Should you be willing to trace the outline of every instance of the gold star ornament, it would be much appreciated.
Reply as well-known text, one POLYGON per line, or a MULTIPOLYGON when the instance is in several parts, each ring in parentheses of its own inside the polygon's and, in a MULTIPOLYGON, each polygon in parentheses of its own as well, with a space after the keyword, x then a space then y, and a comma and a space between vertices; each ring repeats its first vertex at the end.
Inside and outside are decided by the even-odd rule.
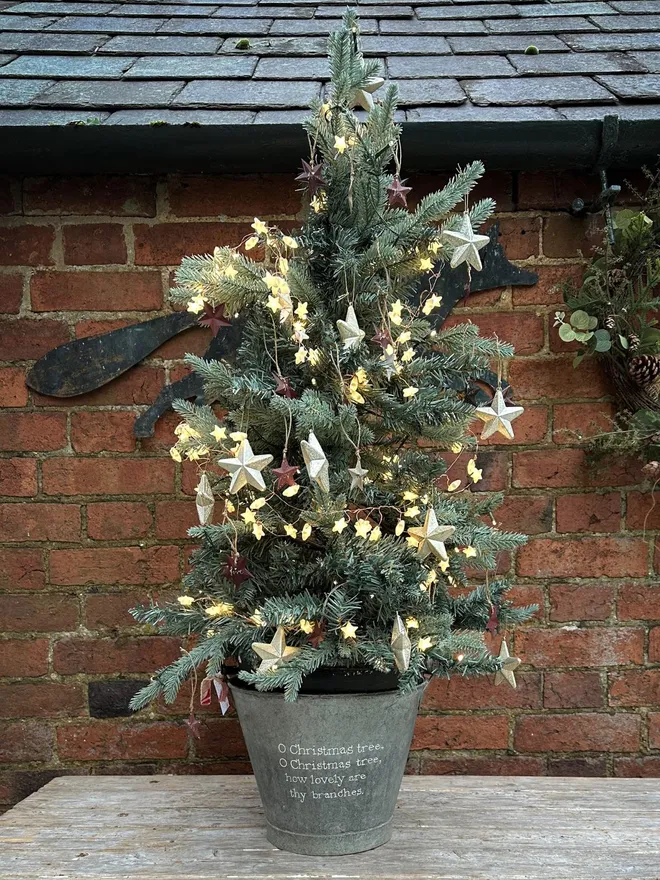
POLYGON ((214 507, 214 497, 208 476, 205 472, 201 477, 197 488, 196 497, 196 507, 198 514, 200 525, 204 526, 210 523, 213 515, 214 507))
POLYGON ((282 626, 278 626, 271 643, 252 642, 252 648, 262 661, 257 671, 260 673, 267 672, 275 669, 279 664, 283 664, 288 662, 299 653, 300 648, 287 646, 285 642, 285 631, 282 626))
POLYGON ((351 304, 347 310, 346 316, 344 320, 339 320, 336 322, 339 333, 345 349, 348 350, 359 346, 365 336, 365 331, 361 329, 358 323, 355 311, 351 304))
POLYGON ((482 271, 482 262, 478 251, 491 241, 488 236, 475 234, 472 225, 469 214, 465 212, 462 216, 458 229, 452 230, 445 230, 442 235, 443 241, 452 247, 451 267, 455 268, 465 262, 477 271, 482 271))
POLYGON ((391 641, 391 646, 397 668, 402 673, 408 669, 410 663, 411 653, 411 642, 404 624, 399 614, 397 614, 392 630, 391 641))
POLYGON ((484 427, 480 438, 485 440, 497 432, 510 439, 515 438, 511 422, 524 412, 524 408, 519 406, 507 406, 501 388, 498 388, 490 405, 476 408, 476 416, 484 422, 484 427))
POLYGON ((502 665, 500 670, 496 673, 494 684, 498 685, 504 682, 508 683, 512 688, 516 689, 517 685, 514 672, 521 663, 521 659, 510 656, 507 644, 505 640, 502 641, 498 659, 500 660, 502 665))
POLYGON ((327 458, 321 446, 314 433, 310 432, 309 436, 307 441, 301 441, 301 448, 304 460, 310 479, 317 483, 323 491, 329 492, 329 468, 327 458))
POLYGON ((368 112, 373 109, 374 104, 373 93, 383 85, 385 81, 382 77, 371 77, 363 88, 356 90, 352 107, 359 106, 368 112))
POLYGON ((419 558, 424 559, 431 553, 444 560, 448 560, 448 556, 444 542, 453 536, 455 532, 455 526, 439 525, 433 508, 428 508, 423 527, 409 528, 409 535, 417 541, 417 550, 419 558))
POLYGON ((217 460, 218 464, 232 475, 229 490, 232 494, 240 491, 244 486, 248 485, 256 489, 265 490, 265 483, 261 471, 274 460, 272 455, 255 455, 248 440, 242 439, 235 458, 217 460))

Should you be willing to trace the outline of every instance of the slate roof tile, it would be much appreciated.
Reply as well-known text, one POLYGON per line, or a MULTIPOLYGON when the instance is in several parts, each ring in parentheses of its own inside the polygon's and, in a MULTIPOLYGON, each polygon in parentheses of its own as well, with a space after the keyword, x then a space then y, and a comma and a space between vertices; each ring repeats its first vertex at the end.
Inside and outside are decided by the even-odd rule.
MULTIPOLYGON (((326 37, 345 10, 344 0, 61 0, 0 0, 0 124, 45 125, 93 116, 112 126, 186 123, 224 125, 288 125, 303 117, 310 97, 328 80, 326 37)), ((595 119, 614 113, 631 120, 660 118, 660 0, 366 0, 361 10, 364 55, 382 59, 387 76, 399 81, 403 120, 520 122, 595 119), (539 54, 524 54, 534 45, 539 54)))

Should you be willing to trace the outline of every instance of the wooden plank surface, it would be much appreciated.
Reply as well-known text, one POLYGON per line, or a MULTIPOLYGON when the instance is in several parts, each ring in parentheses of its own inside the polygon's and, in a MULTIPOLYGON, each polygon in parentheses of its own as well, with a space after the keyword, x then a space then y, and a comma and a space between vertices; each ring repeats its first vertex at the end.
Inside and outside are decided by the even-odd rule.
POLYGON ((660 876, 660 779, 631 779, 483 777, 406 777, 399 797, 395 833, 390 844, 368 853, 336 858, 311 858, 278 851, 265 840, 262 810, 252 776, 201 776, 107 777, 58 777, 0 818, 0 880, 204 880, 208 878, 234 878, 354 880, 358 878, 464 880, 658 880, 660 876))

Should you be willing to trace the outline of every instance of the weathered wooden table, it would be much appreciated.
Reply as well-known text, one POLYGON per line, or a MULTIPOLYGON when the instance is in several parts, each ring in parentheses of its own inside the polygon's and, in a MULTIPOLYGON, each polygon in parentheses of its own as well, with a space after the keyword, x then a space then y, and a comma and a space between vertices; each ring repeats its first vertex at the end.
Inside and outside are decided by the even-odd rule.
POLYGON ((207 878, 351 878, 370 878, 516 880, 602 880, 660 878, 660 780, 626 779, 486 777, 406 777, 400 794, 396 829, 391 843, 372 852, 336 858, 310 858, 277 851, 266 841, 260 803, 252 776, 160 776, 152 777, 59 777, 0 818, 0 880, 203 880, 207 878))

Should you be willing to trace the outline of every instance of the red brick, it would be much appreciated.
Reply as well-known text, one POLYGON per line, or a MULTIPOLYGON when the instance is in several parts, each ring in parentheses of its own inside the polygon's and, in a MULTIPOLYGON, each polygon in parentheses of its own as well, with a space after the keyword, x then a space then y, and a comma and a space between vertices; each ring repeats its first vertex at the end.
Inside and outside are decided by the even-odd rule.
POLYGON ((76 338, 82 338, 104 334, 115 330, 129 326, 135 322, 128 319, 116 318, 104 320, 93 318, 77 320, 74 330, 76 338))
POLYGON ((88 536, 95 540, 118 540, 145 537, 149 532, 152 524, 152 515, 146 504, 142 502, 100 502, 87 505, 87 528, 88 536))
POLYGON ((48 458, 43 463, 43 484, 45 495, 147 495, 153 493, 172 493, 174 486, 174 462, 161 459, 48 458))
POLYGON ((8 632, 58 632, 75 630, 78 623, 78 603, 74 597, 57 594, 38 595, 12 594, 4 594, 0 603, 0 631, 8 632))
POLYGON ((603 243, 602 217, 591 214, 583 218, 573 216, 567 213, 556 213, 544 219, 543 230, 543 252, 546 257, 557 258, 574 258, 580 256, 592 256, 596 248, 601 247, 603 243))
POLYGON ((155 529, 157 538, 169 539, 186 538, 188 529, 194 525, 199 525, 195 504, 190 501, 166 501, 156 503, 155 512, 155 529))
POLYGON ((135 619, 130 615, 129 610, 139 604, 148 603, 149 597, 145 591, 128 591, 115 593, 94 593, 85 598, 85 625, 89 630, 109 629, 133 627, 137 625, 135 619))
POLYGON ((591 466, 583 449, 564 448, 551 448, 539 450, 528 450, 513 454, 513 485, 522 488, 570 488, 606 485, 607 486, 633 484, 638 478, 639 464, 630 459, 617 459, 606 469, 596 469, 591 466))
POLYGON ((633 584, 624 584, 621 588, 617 604, 617 614, 620 620, 660 620, 660 586, 652 586, 633 584))
POLYGON ((504 247, 506 255, 509 260, 522 260, 537 256, 540 252, 540 231, 541 219, 536 216, 510 216, 499 218, 499 241, 504 247))
POLYGON ((511 589, 507 591, 507 597, 515 606, 526 605, 539 605, 538 610, 533 614, 531 619, 542 619, 544 616, 544 593, 540 586, 528 584, 522 585, 514 585, 511 589))
POLYGON ((518 176, 518 201, 517 206, 519 210, 566 210, 575 198, 580 198, 585 202, 591 202, 600 192, 601 186, 597 175, 574 171, 562 170, 554 171, 520 172, 518 176))
POLYGON ((0 762, 12 763, 17 762, 46 761, 51 758, 53 749, 53 732, 50 726, 42 723, 32 721, 0 722, 0 762))
POLYGON ((611 430, 615 409, 614 404, 604 401, 596 403, 583 403, 573 402, 569 404, 558 404, 554 405, 553 424, 553 442, 560 444, 573 444, 580 443, 583 439, 592 437, 596 434, 611 430))
POLYGON ((508 745, 508 718, 504 715, 490 715, 482 716, 473 714, 469 716, 418 716, 411 749, 505 749, 508 745))
POLYGON ((644 707, 660 705, 660 669, 646 669, 642 670, 627 670, 609 675, 609 702, 612 707, 644 707))
POLYGON ((162 266, 178 264, 185 255, 212 253, 215 247, 238 245, 245 236, 251 233, 251 225, 246 223, 185 222, 153 225, 141 224, 134 225, 135 241, 135 261, 137 265, 151 265, 162 266))
POLYGON ((514 360, 509 367, 509 381, 514 390, 515 400, 537 400, 545 398, 558 399, 587 398, 599 398, 609 393, 609 387, 601 366, 593 359, 584 361, 577 370, 573 367, 571 356, 558 355, 544 358, 529 358, 514 360))
POLYGON ((64 310, 83 311, 125 310, 136 311, 148 311, 161 308, 163 301, 162 279, 159 272, 117 271, 89 271, 61 272, 38 272, 31 278, 31 302, 34 311, 60 311, 64 310))
POLYGON ((556 519, 558 532, 610 532, 619 531, 621 516, 621 498, 619 493, 614 492, 603 494, 591 494, 567 495, 559 496, 556 501, 556 519))
POLYGON ((66 433, 66 413, 19 413, 5 412, 0 414, 0 450, 7 451, 52 451, 63 448, 67 444, 66 433))
POLYGON ((151 217, 155 215, 155 184, 152 178, 135 175, 91 175, 67 177, 61 176, 26 178, 23 185, 23 205, 25 214, 142 216, 151 217))
POLYGON ((518 495, 507 495, 495 513, 496 519, 499 527, 505 530, 520 532, 527 534, 537 534, 550 531, 552 527, 552 499, 546 496, 518 495))
POLYGON ((85 707, 81 685, 53 683, 27 683, 17 682, 8 684, 0 684, 0 716, 7 718, 69 716, 82 715, 85 707))
POLYGON ((517 630, 515 637, 515 651, 527 665, 538 668, 614 666, 624 664, 643 664, 644 632, 641 628, 602 628, 591 629, 566 628, 558 629, 537 629, 517 630))
POLYGON ((649 662, 660 662, 660 626, 656 626, 650 630, 649 641, 649 662))
POLYGON ((174 430, 181 420, 177 413, 171 412, 165 414, 156 422, 154 434, 152 437, 141 439, 141 447, 144 452, 164 455, 169 454, 169 450, 173 444, 176 438, 174 434, 174 430))
POLYGON ((35 359, 39 358, 54 348, 68 341, 70 337, 67 325, 60 321, 45 319, 20 318, 22 319, 4 320, 0 323, 0 337, 2 341, 2 355, 5 360, 18 361, 35 359))
POLYGON ((74 723, 58 727, 57 732, 58 753, 61 758, 71 760, 88 760, 93 761, 123 759, 133 760, 155 758, 181 758, 186 756, 187 746, 187 732, 183 724, 163 721, 149 724, 137 724, 121 721, 96 721, 87 723, 74 723))
POLYGON ((433 710, 457 709, 462 710, 517 708, 535 708, 541 705, 540 675, 532 673, 522 673, 516 677, 517 689, 494 687, 492 677, 463 678, 459 676, 455 676, 448 680, 443 678, 433 678, 426 691, 423 702, 423 708, 433 710))
POLYGON ((2 458, 0 462, 0 496, 29 497, 35 495, 37 491, 36 460, 28 458, 2 458))
POLYGON ((100 223, 96 224, 64 225, 62 229, 64 253, 64 262, 69 265, 95 265, 122 264, 126 262, 127 252, 124 236, 124 227, 119 224, 100 223))
POLYGON ((50 554, 51 584, 62 585, 109 584, 160 584, 178 579, 179 573, 179 549, 173 545, 147 548, 133 547, 93 548, 52 550, 50 554))
POLYGON ((654 569, 657 574, 660 574, 660 539, 656 539, 655 545, 654 562, 654 569))
POLYGON ((564 306, 562 290, 562 285, 568 281, 573 281, 576 285, 580 283, 583 275, 583 267, 579 265, 572 265, 550 266, 543 265, 526 267, 538 274, 539 278, 536 285, 512 288, 513 307, 532 305, 541 305, 548 306, 553 305, 564 306))
POLYGON ((656 490, 656 493, 629 492, 627 496, 627 508, 626 523, 628 529, 641 530, 660 530, 660 499, 656 490))
POLYGON ((615 591, 615 587, 602 583, 591 585, 565 584, 552 585, 549 590, 550 604, 550 619, 554 621, 595 620, 605 620, 609 618, 612 611, 615 591))
POLYGON ((604 696, 599 674, 595 672, 575 671, 567 671, 565 672, 547 672, 544 677, 543 704, 545 708, 598 708, 604 706, 604 696))
POLYGON ((531 776, 544 775, 545 764, 544 759, 525 756, 496 755, 491 757, 475 756, 421 757, 420 773, 425 775, 531 776))
POLYGON ((530 715, 520 716, 516 719, 515 748, 524 751, 537 752, 592 751, 615 752, 632 752, 638 750, 640 743, 640 718, 628 714, 612 715, 596 713, 585 713, 569 715, 530 715))
POLYGON ((89 675, 144 672, 152 673, 157 669, 172 662, 180 656, 180 643, 178 639, 155 636, 95 640, 80 638, 69 638, 58 641, 54 646, 53 667, 55 671, 64 674, 72 674, 83 673, 89 675))
POLYGON ((660 777, 660 756, 654 757, 649 756, 647 757, 618 757, 614 759, 614 774, 616 777, 637 778, 655 778, 660 777))
POLYGON ((511 440, 498 433, 480 442, 482 448, 495 445, 502 446, 535 444, 546 439, 548 432, 548 423, 549 411, 547 406, 539 405, 527 405, 518 419, 516 419, 514 427, 515 435, 511 440))
MULTIPOLYGON (((475 490, 482 492, 491 492, 503 490, 507 486, 508 474, 508 455, 505 451, 481 450, 477 457, 477 467, 482 470, 482 478, 475 490)), ((458 456, 453 453, 441 453, 440 455, 446 462, 448 467, 447 475, 440 478, 437 482, 441 488, 446 489, 447 480, 462 479, 467 481, 466 472, 466 465, 474 453, 469 452, 458 456)), ((194 477, 198 469, 189 470, 192 477, 191 482, 193 487, 197 485, 199 479, 194 477)))
MULTIPOLYGON (((511 172, 493 171, 487 171, 471 192, 471 199, 492 198, 496 201, 498 211, 514 211, 513 190, 513 181, 511 172)), ((408 198, 409 207, 414 208, 425 196, 442 188, 448 183, 450 175, 445 173, 427 173, 413 172, 407 179, 412 191, 408 198)))
POLYGON ((227 718, 214 720, 205 718, 202 726, 200 739, 195 741, 195 752, 198 757, 209 758, 225 757, 230 758, 240 758, 247 757, 247 752, 239 722, 234 718, 227 718))
POLYGON ((460 324, 471 323, 477 325, 481 336, 485 337, 497 335, 501 341, 513 343, 517 355, 526 355, 538 352, 544 345, 544 320, 539 315, 527 312, 508 313, 504 312, 491 312, 486 313, 463 315, 451 315, 442 326, 446 328, 460 324))
MULTIPOLYGON (((76 396, 75 401, 76 406, 135 405, 152 404, 162 390, 164 385, 165 373, 163 368, 141 364, 131 369, 110 382, 94 391, 76 396)), ((53 406, 62 407, 62 399, 34 393, 33 398, 36 405, 44 407, 53 406)))
POLYGON ((648 547, 643 539, 617 537, 603 538, 580 537, 572 540, 559 540, 534 538, 525 546, 519 549, 517 554, 519 575, 535 577, 641 577, 648 573, 648 547))
POLYGON ((21 274, 7 273, 0 273, 0 314, 16 314, 19 312, 23 293, 23 278, 21 274))
POLYGON ((17 590, 41 590, 45 584, 45 573, 42 550, 34 549, 0 549, 0 588, 8 591, 17 590))
POLYGON ((597 757, 574 757, 552 758, 548 762, 548 776, 555 777, 602 777, 608 775, 607 764, 607 760, 605 756, 597 757))
POLYGON ((291 174, 261 174, 257 175, 226 175, 218 176, 190 175, 172 176, 168 180, 169 207, 173 217, 245 217, 256 211, 261 218, 282 215, 293 215, 301 211, 301 199, 291 174))
POLYGON ((136 416, 134 412, 114 411, 73 412, 71 419, 71 441, 75 452, 100 452, 105 451, 128 452, 134 451, 136 444, 133 428, 136 416))
POLYGON ((43 265, 53 265, 52 249, 55 239, 55 232, 53 226, 41 225, 20 225, 22 226, 0 227, 0 265, 34 266, 43 265))
POLYGON ((648 717, 649 729, 649 748, 660 748, 660 713, 650 713, 648 717))
POLYGON ((46 674, 48 670, 48 639, 6 639, 0 640, 0 677, 25 677, 40 676, 46 674))
POLYGON ((76 505, 14 502, 16 503, 0 503, 0 534, 4 542, 31 541, 77 541, 80 537, 80 507, 76 505))
POLYGON ((22 407, 26 405, 28 401, 28 391, 25 381, 25 369, 21 367, 4 367, 0 369, 0 407, 22 407))

